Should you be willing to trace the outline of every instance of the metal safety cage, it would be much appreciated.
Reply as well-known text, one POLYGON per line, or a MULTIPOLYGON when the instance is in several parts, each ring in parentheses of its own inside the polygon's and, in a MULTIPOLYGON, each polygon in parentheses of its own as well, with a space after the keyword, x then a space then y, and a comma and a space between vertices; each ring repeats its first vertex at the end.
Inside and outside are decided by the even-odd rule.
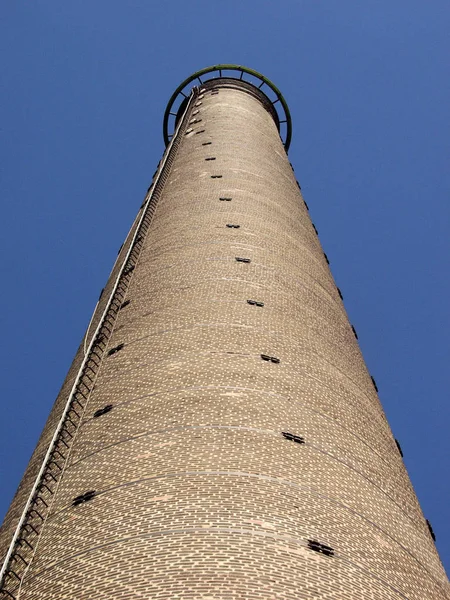
POLYGON ((292 135, 292 122, 289 109, 285 100, 279 89, 268 79, 257 71, 243 66, 231 64, 221 64, 205 68, 196 72, 182 82, 172 95, 167 105, 163 122, 163 129, 164 141, 166 145, 171 141, 176 126, 178 113, 183 103, 189 96, 191 90, 194 85, 202 85, 209 81, 222 78, 233 79, 252 85, 263 93, 278 115, 278 129, 286 151, 289 149, 292 135))

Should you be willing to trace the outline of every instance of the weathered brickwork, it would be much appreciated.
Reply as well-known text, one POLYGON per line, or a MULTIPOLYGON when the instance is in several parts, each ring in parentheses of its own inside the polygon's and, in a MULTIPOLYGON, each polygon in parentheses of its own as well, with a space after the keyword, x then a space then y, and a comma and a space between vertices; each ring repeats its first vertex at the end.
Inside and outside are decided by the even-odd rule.
MULTIPOLYGON (((197 90, 178 133, 181 140, 166 178, 115 323, 33 557, 16 597, 25 600, 101 600, 174 599, 435 600, 450 599, 449 584, 383 411, 273 119, 257 96, 218 80, 197 90), (73 499, 91 490, 97 492, 91 500, 74 505, 73 499), (315 552, 310 542, 323 544, 324 552, 315 552)), ((85 347, 108 300, 136 227, 137 220, 118 258, 86 336, 78 352, 1 530, 0 549, 4 555, 82 359, 85 347)))

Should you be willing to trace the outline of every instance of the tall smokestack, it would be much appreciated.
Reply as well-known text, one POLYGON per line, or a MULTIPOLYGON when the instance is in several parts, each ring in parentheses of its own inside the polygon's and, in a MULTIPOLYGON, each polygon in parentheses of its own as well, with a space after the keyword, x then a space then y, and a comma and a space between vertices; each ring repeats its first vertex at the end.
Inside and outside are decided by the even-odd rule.
POLYGON ((434 545, 432 529, 424 518, 378 398, 376 384, 367 369, 345 309, 286 153, 292 136, 289 110, 279 90, 263 76, 245 67, 221 65, 198 72, 180 85, 171 99, 163 122, 167 147, 130 232, 125 241, 3 525, 0 546, 4 562, 0 597, 16 600, 172 600, 176 599, 433 600, 450 599, 449 584, 434 545))

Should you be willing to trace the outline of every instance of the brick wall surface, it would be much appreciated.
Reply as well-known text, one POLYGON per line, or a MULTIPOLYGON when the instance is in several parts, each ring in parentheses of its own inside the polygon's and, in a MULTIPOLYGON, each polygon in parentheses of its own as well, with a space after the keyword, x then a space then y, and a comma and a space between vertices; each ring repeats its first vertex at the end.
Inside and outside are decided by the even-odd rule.
MULTIPOLYGON (((271 115, 256 96, 216 81, 217 94, 208 84, 198 91, 180 128, 180 141, 129 283, 126 298, 130 302, 119 311, 97 377, 33 557, 16 597, 22 600, 252 599, 357 600, 439 600, 450 597, 447 579, 371 379, 271 115), (73 498, 91 489, 98 493, 91 501, 73 507, 73 498), (308 539, 332 548, 331 556, 310 548, 308 539), (95 419, 94 412, 111 403, 113 410, 95 419), (282 431, 302 437, 301 444, 286 438, 282 431), (107 350, 125 344, 121 350, 108 357, 107 350)), ((2 528, 1 548, 4 554, 84 353, 80 348, 2 528)), ((100 303, 106 302, 127 248, 125 244, 100 303)))

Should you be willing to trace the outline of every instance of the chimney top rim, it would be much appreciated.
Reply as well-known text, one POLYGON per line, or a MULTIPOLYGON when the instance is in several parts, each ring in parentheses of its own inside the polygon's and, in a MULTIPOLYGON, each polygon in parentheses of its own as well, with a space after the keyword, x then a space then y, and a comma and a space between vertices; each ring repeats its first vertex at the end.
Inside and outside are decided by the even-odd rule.
POLYGON ((172 136, 168 129, 175 129, 175 121, 178 110, 175 106, 180 105, 183 100, 187 98, 195 86, 191 86, 187 91, 184 89, 197 80, 201 86, 208 82, 221 79, 234 79, 237 81, 241 81, 252 86, 267 98, 275 112, 278 113, 278 126, 280 131, 280 125, 284 125, 284 129, 283 136, 280 132, 286 152, 288 151, 292 135, 292 123, 289 109, 285 100, 279 89, 267 78, 259 72, 240 65, 230 64, 220 64, 208 67, 194 73, 180 84, 170 98, 164 115, 163 126, 163 132, 165 144, 168 144, 172 136), (273 101, 262 89, 264 85, 271 90, 271 95, 276 97, 273 101), (238 73, 240 77, 232 77, 228 74, 222 75, 223 71, 233 71, 238 73), (248 75, 257 80, 257 82, 244 79, 244 75, 248 75), (218 73, 218 75, 202 80, 202 76, 208 75, 218 73), (172 123, 169 123, 172 116, 172 123))

